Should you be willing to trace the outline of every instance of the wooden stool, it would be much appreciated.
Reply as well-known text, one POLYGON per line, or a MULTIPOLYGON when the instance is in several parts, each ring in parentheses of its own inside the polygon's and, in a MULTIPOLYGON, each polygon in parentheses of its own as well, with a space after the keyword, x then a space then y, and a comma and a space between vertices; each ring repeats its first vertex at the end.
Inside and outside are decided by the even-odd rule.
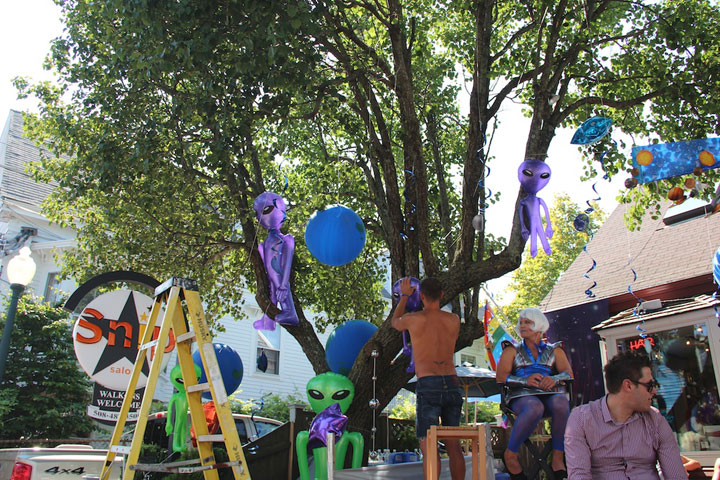
POLYGON ((438 464, 437 441, 443 439, 468 439, 472 441, 472 476, 473 480, 487 480, 486 467, 486 427, 484 422, 475 426, 460 426, 456 427, 446 426, 431 426, 428 432, 427 441, 427 448, 426 463, 430 480, 437 480, 439 475, 438 470, 438 464))

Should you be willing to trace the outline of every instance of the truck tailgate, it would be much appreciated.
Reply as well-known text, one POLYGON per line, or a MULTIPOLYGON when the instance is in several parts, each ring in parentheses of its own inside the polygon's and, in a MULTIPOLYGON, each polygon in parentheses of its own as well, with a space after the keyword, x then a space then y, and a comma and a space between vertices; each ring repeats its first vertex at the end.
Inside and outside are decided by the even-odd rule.
MULTIPOLYGON (((99 476, 105 459, 105 454, 101 453, 94 454, 84 453, 75 453, 40 455, 18 455, 16 461, 28 464, 32 467, 32 473, 31 480, 81 480, 84 475, 94 475, 99 476)), ((119 455, 115 460, 110 476, 110 480, 119 480, 121 476, 121 469, 122 459, 119 455)))

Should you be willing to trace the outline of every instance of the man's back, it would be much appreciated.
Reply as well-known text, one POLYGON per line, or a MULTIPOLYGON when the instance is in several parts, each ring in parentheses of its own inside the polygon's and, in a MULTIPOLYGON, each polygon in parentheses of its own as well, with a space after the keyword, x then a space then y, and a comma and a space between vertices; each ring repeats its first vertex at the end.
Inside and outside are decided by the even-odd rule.
POLYGON ((460 322, 457 315, 438 309, 427 309, 420 312, 407 314, 407 328, 410 333, 413 349, 416 373, 418 378, 433 375, 455 375, 456 373, 453 361, 453 355, 459 332, 460 322))

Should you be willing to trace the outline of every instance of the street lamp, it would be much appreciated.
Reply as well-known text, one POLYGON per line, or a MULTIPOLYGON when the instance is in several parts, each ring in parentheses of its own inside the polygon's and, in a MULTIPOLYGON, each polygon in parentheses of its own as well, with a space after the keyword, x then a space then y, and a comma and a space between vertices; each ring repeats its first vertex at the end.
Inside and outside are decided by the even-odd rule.
POLYGON ((18 301, 26 286, 31 282, 36 270, 36 264, 30 256, 31 250, 27 247, 23 247, 16 256, 9 261, 7 267, 7 274, 12 294, 6 316, 6 320, 0 344, 0 384, 3 381, 7 358, 9 353, 10 340, 17 308, 18 301))

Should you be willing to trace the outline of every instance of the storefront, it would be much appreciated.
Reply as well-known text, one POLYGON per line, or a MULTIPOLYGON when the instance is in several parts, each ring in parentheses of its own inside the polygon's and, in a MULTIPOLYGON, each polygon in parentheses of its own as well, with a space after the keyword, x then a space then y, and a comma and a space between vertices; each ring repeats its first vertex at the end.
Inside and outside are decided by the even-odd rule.
POLYGON ((720 383, 720 330, 713 305, 720 302, 715 302, 711 296, 703 295, 688 299, 663 301, 662 308, 638 315, 631 310, 624 311, 592 328, 601 337, 600 346, 603 363, 620 351, 637 350, 648 352, 653 364, 653 374, 661 386, 655 398, 654 403, 671 425, 683 455, 696 459, 704 465, 712 465, 720 449, 720 400, 717 387, 720 383), (645 331, 646 338, 642 338, 638 326, 645 331))

